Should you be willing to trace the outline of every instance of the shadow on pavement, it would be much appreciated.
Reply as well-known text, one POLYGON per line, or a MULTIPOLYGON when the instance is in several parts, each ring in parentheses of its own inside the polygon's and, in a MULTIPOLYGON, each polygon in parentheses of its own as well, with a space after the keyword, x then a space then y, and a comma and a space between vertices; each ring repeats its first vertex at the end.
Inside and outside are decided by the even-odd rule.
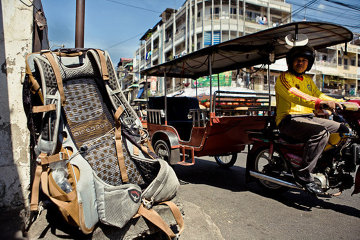
POLYGON ((188 183, 197 184, 204 184, 216 187, 230 190, 236 192, 247 191, 245 181, 245 168, 240 167, 236 165, 226 169, 219 166, 215 161, 200 159, 196 159, 195 165, 191 166, 174 165, 173 167, 182 185, 188 183))
POLYGON ((245 179, 245 168, 236 165, 227 169, 220 167, 215 161, 202 159, 197 158, 195 165, 191 166, 174 165, 173 167, 182 185, 187 183, 196 184, 204 184, 237 192, 249 191, 267 198, 271 198, 287 206, 303 211, 312 211, 312 208, 327 209, 347 215, 360 218, 360 210, 351 206, 333 203, 325 200, 330 198, 318 198, 306 192, 298 190, 290 190, 282 194, 274 195, 266 193, 255 183, 250 183, 246 184, 245 179))
POLYGON ((290 190, 282 194, 277 195, 273 195, 266 193, 258 186, 254 183, 250 183, 248 186, 248 190, 254 193, 262 196, 267 198, 271 198, 289 207, 304 211, 312 211, 312 208, 326 209, 330 210, 350 216, 360 218, 360 209, 354 208, 354 207, 330 202, 325 199, 331 199, 331 197, 325 198, 319 198, 315 196, 304 191, 296 190, 290 190))

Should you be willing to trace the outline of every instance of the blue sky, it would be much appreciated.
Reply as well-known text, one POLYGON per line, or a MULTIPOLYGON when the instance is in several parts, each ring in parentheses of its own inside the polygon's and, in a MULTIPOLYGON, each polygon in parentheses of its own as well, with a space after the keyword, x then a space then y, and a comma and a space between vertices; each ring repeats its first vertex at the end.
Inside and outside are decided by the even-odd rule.
MULTIPOLYGON (((104 49, 109 52, 115 65, 119 61, 120 57, 132 57, 139 44, 139 39, 148 29, 153 27, 160 19, 159 15, 167 8, 173 8, 177 9, 185 2, 183 0, 85 0, 85 41, 84 46, 104 49)), ((324 21, 333 22, 346 26, 353 31, 360 32, 360 0, 286 0, 286 2, 293 4, 294 20, 301 20, 316 21, 320 20, 324 21), (346 4, 352 8, 342 6, 341 4, 346 4)), ((48 23, 50 46, 55 49, 64 44, 67 47, 74 47, 75 31, 76 0, 42 0, 43 6, 48 23)))
MULTIPOLYGON (((134 52, 138 48, 141 36, 150 28, 154 27, 157 22, 160 21, 160 14, 167 8, 174 8, 178 9, 185 2, 178 0, 134 0, 130 1, 122 0, 85 0, 85 22, 84 47, 91 47, 105 49, 109 52, 114 63, 116 65, 120 57, 133 57, 134 52)), ((48 25, 50 45, 53 48, 57 48, 63 44, 67 47, 75 47, 75 27, 76 5, 76 0, 42 0, 44 10, 48 25)))

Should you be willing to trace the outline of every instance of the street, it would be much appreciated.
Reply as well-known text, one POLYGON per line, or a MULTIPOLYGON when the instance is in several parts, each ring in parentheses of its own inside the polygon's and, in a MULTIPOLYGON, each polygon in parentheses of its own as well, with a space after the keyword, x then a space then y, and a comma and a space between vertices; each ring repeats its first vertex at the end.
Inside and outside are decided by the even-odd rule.
POLYGON ((360 239, 360 195, 351 196, 352 189, 346 191, 338 197, 318 199, 304 192, 293 190, 278 196, 266 196, 255 183, 245 184, 245 175, 246 151, 239 154, 235 166, 229 169, 221 169, 212 157, 204 157, 196 159, 196 165, 188 167, 177 165, 174 168, 181 182, 177 198, 184 205, 185 221, 185 229, 181 239, 266 239, 360 239))

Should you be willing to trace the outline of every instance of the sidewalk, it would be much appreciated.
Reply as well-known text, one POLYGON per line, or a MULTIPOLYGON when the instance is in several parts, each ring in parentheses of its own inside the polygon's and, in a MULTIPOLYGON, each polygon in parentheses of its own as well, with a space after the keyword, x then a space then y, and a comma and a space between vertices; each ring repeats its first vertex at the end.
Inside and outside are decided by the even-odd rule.
MULTIPOLYGON (((126 240, 135 239, 166 239, 150 224, 142 218, 134 219, 130 221, 124 229, 120 229, 99 224, 92 234, 88 235, 84 235, 74 227, 70 226, 63 221, 61 216, 57 214, 56 210, 49 208, 42 212, 31 226, 28 232, 24 234, 24 226, 22 218, 20 217, 21 213, 17 210, 2 213, 0 217, 0 223, 2 231, 0 231, 0 239, 47 239, 51 240, 60 239, 122 239, 126 240)), ((223 239, 219 230, 208 215, 207 215, 195 204, 178 199, 173 200, 181 210, 184 218, 185 226, 184 232, 179 239, 194 240, 219 240, 223 239)), ((167 207, 161 206, 156 206, 156 210, 171 227, 176 229, 176 224, 171 212, 167 207)))

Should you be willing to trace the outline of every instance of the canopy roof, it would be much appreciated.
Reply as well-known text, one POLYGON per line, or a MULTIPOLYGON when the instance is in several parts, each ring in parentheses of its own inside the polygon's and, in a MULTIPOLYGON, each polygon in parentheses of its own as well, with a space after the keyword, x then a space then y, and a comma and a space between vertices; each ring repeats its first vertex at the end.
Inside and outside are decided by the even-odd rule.
POLYGON ((202 49, 179 58, 141 71, 141 75, 154 76, 164 76, 165 72, 167 77, 197 78, 202 76, 209 75, 209 60, 211 58, 212 74, 262 64, 270 63, 269 58, 269 53, 273 52, 276 60, 284 57, 291 47, 286 44, 285 37, 289 34, 305 34, 309 40, 307 45, 311 45, 315 50, 342 43, 350 42, 353 37, 352 32, 341 26, 329 23, 319 22, 294 22, 265 30, 244 36, 202 49))

